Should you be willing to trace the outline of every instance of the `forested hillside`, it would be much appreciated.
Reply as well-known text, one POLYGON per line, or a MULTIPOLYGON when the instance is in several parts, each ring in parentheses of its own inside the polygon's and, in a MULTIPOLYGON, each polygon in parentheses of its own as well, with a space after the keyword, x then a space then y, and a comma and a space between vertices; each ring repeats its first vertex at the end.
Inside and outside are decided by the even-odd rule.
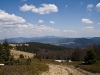
POLYGON ((58 46, 54 45, 41 43, 35 42, 31 42, 27 43, 28 45, 28 46, 24 44, 22 44, 22 46, 18 45, 17 44, 16 49, 19 50, 31 52, 36 52, 41 49, 47 50, 51 50, 54 51, 52 50, 56 51, 63 50, 67 50, 69 49, 61 46, 58 46))
POLYGON ((39 43, 35 42, 30 42, 26 44, 28 44, 28 46, 24 44, 22 46, 18 45, 16 47, 17 51, 18 50, 29 52, 34 53, 36 54, 35 58, 43 59, 41 58, 46 59, 68 59, 66 60, 70 59, 74 61, 86 61, 89 59, 91 60, 89 61, 93 60, 100 59, 100 52, 99 48, 100 50, 100 45, 99 44, 97 45, 92 44, 88 45, 83 48, 79 47, 75 47, 74 49, 69 48, 71 49, 59 46, 52 45, 48 44, 39 43), (89 55, 88 53, 90 53, 90 55, 89 57, 86 55, 89 55), (90 57, 94 56, 93 57, 93 58, 90 57))
POLYGON ((30 42, 26 44, 28 44, 28 46, 24 44, 22 44, 22 46, 18 45, 17 44, 16 49, 19 50, 27 52, 36 53, 36 56, 34 57, 39 58, 54 59, 68 59, 64 57, 67 57, 67 54, 66 54, 69 49, 64 47, 58 46, 47 44, 40 43, 34 42, 30 42))
MULTIPOLYGON (((35 54, 34 58, 43 59, 61 59, 70 60, 68 59, 75 61, 85 61, 87 63, 94 63, 97 61, 95 60, 100 60, 100 44, 97 45, 93 44, 87 45, 87 46, 83 48, 79 47, 75 47, 74 49, 65 48, 65 47, 58 46, 47 44, 40 43, 36 42, 28 42, 26 46, 26 42, 25 44, 17 44, 16 47, 17 50, 28 52, 35 53, 35 54)), ((10 47, 8 42, 7 41, 6 39, 1 45, 0 43, 0 62, 7 63, 11 62, 13 60, 12 56, 10 54, 10 47), (10 59, 11 61, 9 61, 10 59)))

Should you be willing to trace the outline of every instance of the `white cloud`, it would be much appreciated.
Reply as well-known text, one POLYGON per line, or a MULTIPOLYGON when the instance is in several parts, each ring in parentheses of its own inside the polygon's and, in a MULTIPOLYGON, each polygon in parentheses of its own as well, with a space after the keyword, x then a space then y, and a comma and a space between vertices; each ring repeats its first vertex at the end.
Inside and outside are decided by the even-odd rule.
POLYGON ((76 31, 72 30, 63 30, 63 32, 74 33, 76 31))
POLYGON ((51 27, 49 27, 45 25, 36 25, 28 23, 29 24, 24 24, 10 25, 2 25, 0 28, 0 29, 2 32, 0 32, 2 34, 3 31, 3 34, 5 34, 4 37, 7 37, 5 36, 9 37, 8 36, 6 32, 8 32, 11 38, 12 37, 14 36, 15 37, 22 37, 20 36, 27 37, 33 37, 40 36, 53 35, 57 35, 59 32, 59 30, 51 27))
POLYGON ((43 20, 39 20, 38 23, 43 23, 44 21, 43 20))
POLYGON ((41 7, 37 7, 39 8, 35 7, 37 6, 31 5, 24 4, 21 8, 20 6, 20 10, 25 12, 26 11, 31 11, 35 13, 42 14, 48 14, 54 12, 58 12, 58 7, 54 4, 41 4, 41 7))
POLYGON ((82 22, 88 24, 93 24, 93 21, 89 20, 91 19, 84 18, 83 17, 82 22))
POLYGON ((96 6, 97 11, 100 12, 100 4, 99 2, 96 6))
MULTIPOLYGON (((25 23, 25 21, 22 17, 14 15, 15 14, 10 14, 2 10, 0 10, 0 39, 3 38, 3 40, 6 36, 7 38, 16 37, 29 37, 44 36, 52 36, 52 35, 56 36, 60 36, 73 37, 84 37, 91 36, 89 37, 94 36, 99 36, 100 38, 100 30, 94 30, 94 27, 90 26, 89 27, 85 27, 80 31, 70 30, 72 29, 66 30, 61 30, 51 27, 44 25, 39 25, 35 24, 25 23)), ((93 22, 89 19, 83 18, 82 21, 83 23, 92 24, 93 22)), ((53 23, 55 23, 54 20, 53 23)), ((100 24, 99 22, 98 24, 100 24)))
POLYGON ((90 27, 85 27, 81 30, 93 30, 95 28, 92 26, 88 26, 90 27))
POLYGON ((29 11, 37 7, 33 6, 35 5, 30 5, 24 4, 21 8, 20 6, 20 10, 26 12, 24 11, 29 11))
POLYGON ((55 22, 54 21, 50 21, 51 24, 55 24, 55 22))
POLYGON ((92 10, 90 9, 92 9, 94 5, 92 4, 88 4, 87 6, 87 10, 90 11, 92 10))
POLYGON ((11 24, 9 25, 14 24, 24 23, 25 21, 26 20, 21 17, 17 16, 13 14, 9 14, 2 10, 0 10, 0 25, 7 25, 11 24))
POLYGON ((44 25, 31 24, 29 23, 25 24, 21 23, 23 24, 11 25, 4 25, 0 26, 0 36, 1 34, 0 38, 5 38, 5 37, 9 38, 14 37, 31 37, 46 36, 57 36, 72 37, 89 37, 89 36, 91 37, 95 36, 99 36, 100 32, 100 30, 94 30, 94 27, 90 26, 82 28, 82 30, 81 31, 69 30, 71 29, 67 30, 63 30, 55 29, 55 28, 44 25))

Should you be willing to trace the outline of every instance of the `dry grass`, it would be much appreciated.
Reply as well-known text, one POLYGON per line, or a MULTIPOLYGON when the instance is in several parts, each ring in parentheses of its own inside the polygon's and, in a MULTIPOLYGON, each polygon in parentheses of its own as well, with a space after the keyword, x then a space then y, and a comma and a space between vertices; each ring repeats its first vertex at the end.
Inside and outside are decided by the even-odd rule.
POLYGON ((11 51, 11 55, 15 56, 13 57, 15 58, 19 58, 19 57, 22 53, 24 56, 24 58, 29 58, 27 57, 33 58, 35 54, 27 52, 20 51, 16 50, 14 48, 9 51, 11 51))
MULTIPOLYGON (((14 47, 17 46, 22 46, 22 44, 9 44, 9 45, 14 47)), ((25 44, 23 45, 29 46, 29 44, 25 44)))
MULTIPOLYGON (((16 59, 20 57, 21 54, 24 55, 24 58, 33 58, 35 54, 33 53, 26 52, 18 50, 16 50, 16 46, 18 45, 22 46, 22 44, 11 44, 9 45, 13 47, 10 51, 12 56, 13 55, 15 59, 16 57, 16 59)), ((28 46, 30 45, 26 44, 24 45, 28 46)))
POLYGON ((32 59, 32 63, 29 65, 10 65, 0 66, 0 75, 38 75, 42 73, 43 72, 48 70, 48 67, 45 63, 38 60, 32 59))

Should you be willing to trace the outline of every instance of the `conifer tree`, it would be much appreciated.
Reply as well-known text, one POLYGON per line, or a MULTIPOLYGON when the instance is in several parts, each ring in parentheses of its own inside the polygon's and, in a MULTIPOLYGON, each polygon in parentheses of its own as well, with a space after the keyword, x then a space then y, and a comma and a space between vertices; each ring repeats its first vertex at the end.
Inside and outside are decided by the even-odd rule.
POLYGON ((96 63, 97 59, 97 57, 96 53, 93 49, 89 49, 86 54, 85 59, 86 60, 84 60, 86 64, 92 64, 96 63))
POLYGON ((3 62, 7 63, 9 61, 10 55, 9 43, 8 43, 7 39, 5 39, 2 45, 3 46, 2 51, 2 56, 3 62))

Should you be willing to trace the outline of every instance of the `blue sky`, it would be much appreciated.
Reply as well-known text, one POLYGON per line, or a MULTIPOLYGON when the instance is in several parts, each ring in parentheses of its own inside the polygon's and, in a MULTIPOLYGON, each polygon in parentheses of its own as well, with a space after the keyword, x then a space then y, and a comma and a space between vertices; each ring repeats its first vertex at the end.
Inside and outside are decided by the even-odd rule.
POLYGON ((29 37, 46 36, 56 36, 73 37, 100 37, 100 0, 0 0, 0 39, 6 38, 19 37, 29 37))

